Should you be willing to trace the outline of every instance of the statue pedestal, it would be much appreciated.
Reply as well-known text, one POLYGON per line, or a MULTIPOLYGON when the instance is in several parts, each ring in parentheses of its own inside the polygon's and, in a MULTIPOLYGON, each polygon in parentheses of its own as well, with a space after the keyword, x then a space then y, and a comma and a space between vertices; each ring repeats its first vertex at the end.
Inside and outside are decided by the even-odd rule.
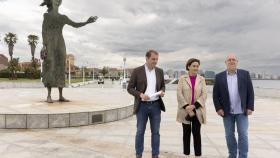
POLYGON ((58 102, 58 90, 54 87, 52 91, 52 97, 55 103, 49 103, 45 102, 47 90, 44 88, 23 88, 18 88, 16 89, 0 89, 1 102, 0 105, 0 128, 56 128, 82 126, 110 122, 115 121, 129 117, 133 115, 133 97, 131 96, 121 89, 105 88, 64 88, 64 96, 72 102, 58 102))

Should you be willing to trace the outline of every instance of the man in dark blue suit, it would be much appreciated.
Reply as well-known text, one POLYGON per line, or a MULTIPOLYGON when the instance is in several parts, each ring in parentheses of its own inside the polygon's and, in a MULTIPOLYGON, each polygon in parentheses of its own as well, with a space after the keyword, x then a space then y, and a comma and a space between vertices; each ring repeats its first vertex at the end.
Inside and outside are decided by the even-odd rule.
POLYGON ((216 75, 215 82, 213 90, 213 99, 215 107, 217 114, 223 117, 227 145, 229 153, 229 158, 237 158, 237 154, 239 158, 247 158, 248 152, 248 115, 251 115, 254 110, 254 92, 252 83, 249 72, 245 70, 237 69, 238 60, 234 54, 230 54, 227 58, 225 62, 228 69, 216 75), (238 144, 235 137, 235 123, 236 123, 238 135, 238 144))

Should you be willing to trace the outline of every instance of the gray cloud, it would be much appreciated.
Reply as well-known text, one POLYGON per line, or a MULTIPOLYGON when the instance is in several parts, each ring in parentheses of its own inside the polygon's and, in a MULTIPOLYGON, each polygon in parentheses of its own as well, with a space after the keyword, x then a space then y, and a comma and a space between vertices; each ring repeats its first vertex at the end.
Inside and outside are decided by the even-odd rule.
MULTIPOLYGON (((61 7, 61 13, 66 15, 75 21, 85 21, 90 15, 96 15, 100 17, 97 23, 77 29, 72 28, 67 25, 64 29, 64 35, 67 46, 67 50, 75 55, 79 66, 87 62, 88 64, 102 67, 103 65, 116 66, 121 66, 123 56, 127 57, 128 66, 135 67, 144 62, 144 55, 146 50, 152 48, 158 50, 161 54, 159 65, 166 68, 184 69, 185 61, 191 57, 196 57, 201 59, 203 69, 208 69, 219 71, 224 70, 224 58, 230 52, 235 52, 240 60, 240 67, 253 71, 265 71, 280 74, 278 58, 280 60, 280 48, 278 42, 280 39, 280 20, 278 16, 280 12, 280 5, 279 0, 269 0, 265 1, 259 0, 252 1, 248 0, 239 1, 233 0, 226 1, 222 0, 213 0, 209 1, 201 0, 174 0, 170 1, 150 0, 137 0, 133 1, 127 0, 104 1, 96 0, 74 0, 68 1, 64 0, 61 7)), ((16 32, 20 38, 14 52, 24 60, 29 60, 29 48, 26 42, 26 38, 29 33, 41 34, 42 15, 47 9, 39 6, 39 2, 31 0, 15 0, 13 1, 6 1, 0 4, 0 26, 0 36, 3 37, 6 32, 16 32), (23 14, 14 13, 15 9, 23 14), (20 7, 12 4, 21 3, 20 7)), ((0 44, 0 52, 5 51, 6 47, 4 44, 0 44)))

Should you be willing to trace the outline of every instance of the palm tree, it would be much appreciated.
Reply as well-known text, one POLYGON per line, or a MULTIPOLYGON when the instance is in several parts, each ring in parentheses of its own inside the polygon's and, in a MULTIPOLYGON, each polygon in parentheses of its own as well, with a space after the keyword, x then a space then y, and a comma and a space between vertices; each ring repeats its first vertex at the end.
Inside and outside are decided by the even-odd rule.
POLYGON ((39 37, 35 35, 29 35, 28 38, 28 42, 31 48, 32 61, 34 62, 34 57, 36 46, 38 43, 39 37))
POLYGON ((31 34, 29 35, 28 36, 28 40, 27 40, 29 44, 30 45, 32 58, 31 63, 29 68, 30 74, 29 74, 32 79, 35 79, 36 78, 37 70, 37 66, 38 60, 35 60, 34 56, 35 52, 36 46, 38 43, 39 37, 37 35, 33 35, 31 34))
POLYGON ((17 39, 17 38, 16 34, 10 32, 6 34, 4 38, 5 43, 8 45, 10 58, 12 61, 13 57, 13 52, 14 44, 16 43, 17 39))
POLYGON ((12 58, 14 59, 10 60, 8 67, 8 69, 10 73, 10 79, 12 80, 16 80, 17 78, 16 72, 20 70, 19 62, 19 58, 12 58))

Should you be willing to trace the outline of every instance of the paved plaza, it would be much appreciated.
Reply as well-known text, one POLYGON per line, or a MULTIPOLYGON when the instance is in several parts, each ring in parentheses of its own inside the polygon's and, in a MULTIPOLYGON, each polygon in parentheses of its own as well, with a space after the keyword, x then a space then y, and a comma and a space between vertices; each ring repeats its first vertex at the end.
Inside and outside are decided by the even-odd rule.
MULTIPOLYGON (((109 123, 86 126, 66 128, 40 129, 0 129, 0 148, 1 158, 38 158, 36 157, 45 158, 98 158, 134 158, 134 142, 136 127, 136 118, 135 116, 122 120, 109 123)), ((263 98, 256 97, 255 112, 250 118, 249 137, 250 148, 249 149, 249 158, 278 158, 280 154, 280 104, 279 99, 263 98)), ((182 151, 182 125, 175 122, 176 112, 177 108, 176 91, 172 90, 168 90, 164 99, 167 109, 167 113, 162 113, 161 134, 161 158, 183 158, 182 151)), ((202 153, 204 158, 226 158, 227 154, 227 150, 225 140, 222 119, 216 115, 212 102, 211 95, 209 92, 207 103, 207 124, 202 127, 202 153)), ((145 149, 144 158, 151 158, 150 137, 150 131, 148 123, 145 138, 145 149)))

